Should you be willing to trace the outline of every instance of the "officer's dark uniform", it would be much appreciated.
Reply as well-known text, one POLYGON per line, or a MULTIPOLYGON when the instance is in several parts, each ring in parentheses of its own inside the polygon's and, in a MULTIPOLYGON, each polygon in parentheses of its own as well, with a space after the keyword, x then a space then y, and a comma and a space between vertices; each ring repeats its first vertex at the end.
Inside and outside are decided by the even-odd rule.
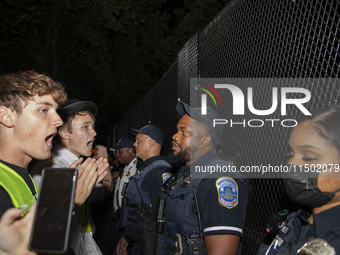
POLYGON ((314 215, 314 224, 312 225, 307 221, 310 216, 310 213, 301 209, 296 212, 292 213, 288 216, 284 225, 280 229, 278 234, 273 241, 271 246, 262 244, 260 245, 259 254, 269 254, 277 254, 286 255, 288 254, 295 255, 298 249, 299 249, 312 237, 322 238, 328 242, 335 250, 337 254, 340 254, 340 223, 339 219, 340 211, 340 205, 314 215))
MULTIPOLYGON (((195 186, 197 193, 197 197, 202 224, 203 236, 228 234, 235 235, 242 237, 246 213, 246 208, 248 196, 247 191, 241 179, 235 179, 225 176, 217 179, 209 178, 190 178, 190 169, 185 164, 180 170, 173 187, 161 196, 166 198, 165 216, 166 222, 166 229, 164 235, 159 234, 158 240, 157 255, 168 254, 174 254, 180 250, 180 245, 184 248, 182 254, 189 254, 188 251, 186 241, 189 236, 199 234, 199 224, 197 211, 194 197, 193 186, 195 186), (178 244, 180 240, 182 244, 178 244)), ((194 162, 191 166, 194 170, 196 166, 213 165, 228 166, 228 163, 222 160, 217 154, 215 149, 213 149, 194 162)), ((240 242, 239 254, 241 250, 241 244, 240 242)))
MULTIPOLYGON (((126 227, 124 236, 127 241, 134 242, 134 249, 133 247, 134 254, 141 254, 141 248, 139 245, 143 240, 139 239, 145 237, 141 233, 142 224, 144 220, 155 219, 155 217, 157 206, 158 198, 160 194, 160 188, 167 178, 171 177, 172 167, 165 161, 163 156, 155 156, 146 160, 140 168, 138 169, 136 174, 130 178, 126 194, 129 203, 124 208, 124 213, 122 227, 126 227)), ((154 240, 154 246, 157 244, 154 240)))

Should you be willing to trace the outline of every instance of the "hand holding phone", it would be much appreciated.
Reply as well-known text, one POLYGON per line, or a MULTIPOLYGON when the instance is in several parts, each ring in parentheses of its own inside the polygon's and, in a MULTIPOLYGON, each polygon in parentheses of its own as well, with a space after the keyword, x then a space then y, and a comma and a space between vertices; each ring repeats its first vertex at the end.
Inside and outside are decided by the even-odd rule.
POLYGON ((0 254, 20 254, 33 255, 38 253, 28 251, 28 246, 30 235, 32 228, 33 219, 36 206, 35 202, 29 209, 24 217, 20 217, 23 212, 27 206, 23 209, 15 208, 8 209, 1 218, 0 223, 0 254))
POLYGON ((78 173, 77 169, 57 168, 47 168, 42 171, 42 181, 41 188, 39 193, 32 231, 29 245, 29 249, 36 252, 59 253, 65 253, 68 247, 69 235, 73 209, 74 205, 74 199, 78 173))

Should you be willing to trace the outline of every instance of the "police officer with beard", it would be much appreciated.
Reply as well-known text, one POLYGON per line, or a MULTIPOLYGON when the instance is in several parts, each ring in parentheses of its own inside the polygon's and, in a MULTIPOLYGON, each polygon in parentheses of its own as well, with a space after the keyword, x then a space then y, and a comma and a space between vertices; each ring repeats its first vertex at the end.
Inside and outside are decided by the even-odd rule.
POLYGON ((182 116, 177 125, 178 132, 173 136, 173 153, 168 156, 168 162, 181 167, 162 187, 163 192, 160 199, 157 220, 158 243, 157 250, 157 255, 168 254, 236 254, 241 251, 241 243, 246 213, 246 208, 248 196, 246 188, 241 178, 233 178, 224 174, 216 178, 205 178, 211 176, 203 175, 193 175, 194 167, 221 166, 230 166, 227 162, 223 161, 217 154, 215 146, 221 143, 221 138, 223 130, 222 126, 213 127, 213 119, 221 119, 212 108, 207 108, 207 115, 201 115, 201 109, 194 109, 183 102, 179 102, 176 106, 178 113, 182 116))

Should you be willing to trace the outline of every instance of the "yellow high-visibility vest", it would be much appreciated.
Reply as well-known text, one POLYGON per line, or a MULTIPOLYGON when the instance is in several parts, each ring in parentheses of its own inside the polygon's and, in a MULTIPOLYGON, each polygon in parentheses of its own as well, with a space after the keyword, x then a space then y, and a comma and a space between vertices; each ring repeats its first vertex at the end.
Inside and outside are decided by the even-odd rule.
POLYGON ((88 218, 87 216, 88 214, 88 209, 89 211, 87 201, 87 199, 82 206, 82 226, 84 226, 87 232, 91 233, 92 236, 92 230, 90 222, 87 222, 88 218))
MULTIPOLYGON (((0 162, 0 185, 6 190, 10 197, 14 206, 18 208, 21 205, 27 204, 28 206, 27 208, 21 216, 22 216, 26 213, 28 209, 35 201, 34 197, 29 187, 22 177, 15 171, 0 162)), ((34 185, 35 191, 38 196, 38 189, 33 180, 31 176, 29 175, 34 185)))

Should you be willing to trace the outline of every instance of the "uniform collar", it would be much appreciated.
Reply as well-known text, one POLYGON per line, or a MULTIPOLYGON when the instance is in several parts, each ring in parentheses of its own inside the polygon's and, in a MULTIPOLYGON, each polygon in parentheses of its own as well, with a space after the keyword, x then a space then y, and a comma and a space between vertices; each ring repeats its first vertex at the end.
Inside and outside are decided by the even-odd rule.
POLYGON ((308 211, 302 210, 304 209, 299 209, 296 213, 297 215, 301 220, 302 221, 307 224, 311 224, 308 221, 309 216, 310 218, 311 213, 308 211))
POLYGON ((149 158, 146 160, 145 161, 143 165, 144 166, 146 166, 158 160, 163 160, 165 159, 164 156, 158 155, 156 156, 152 156, 154 157, 149 158))
POLYGON ((136 174, 137 175, 141 174, 146 167, 154 162, 158 160, 165 160, 165 157, 160 155, 156 155, 158 156, 154 156, 149 158, 143 162, 141 164, 138 168, 136 174))
POLYGON ((210 151, 203 155, 199 158, 192 164, 188 167, 185 165, 180 168, 181 175, 184 175, 188 173, 186 172, 190 172, 190 168, 195 168, 195 166, 200 166, 205 165, 212 160, 219 157, 217 154, 215 147, 214 149, 210 150, 210 151))
POLYGON ((122 172, 124 173, 122 174, 128 173, 126 172, 130 172, 133 167, 137 167, 136 166, 137 157, 135 157, 129 164, 125 166, 122 172))
POLYGON ((316 231, 317 236, 320 237, 329 232, 330 230, 335 229, 340 226, 339 216, 340 214, 340 205, 337 206, 332 208, 321 212, 315 215, 314 218, 314 223, 316 231))
POLYGON ((217 153, 215 148, 211 150, 199 158, 192 164, 191 165, 190 167, 200 166, 205 165, 212 160, 217 157, 218 157, 217 153))

